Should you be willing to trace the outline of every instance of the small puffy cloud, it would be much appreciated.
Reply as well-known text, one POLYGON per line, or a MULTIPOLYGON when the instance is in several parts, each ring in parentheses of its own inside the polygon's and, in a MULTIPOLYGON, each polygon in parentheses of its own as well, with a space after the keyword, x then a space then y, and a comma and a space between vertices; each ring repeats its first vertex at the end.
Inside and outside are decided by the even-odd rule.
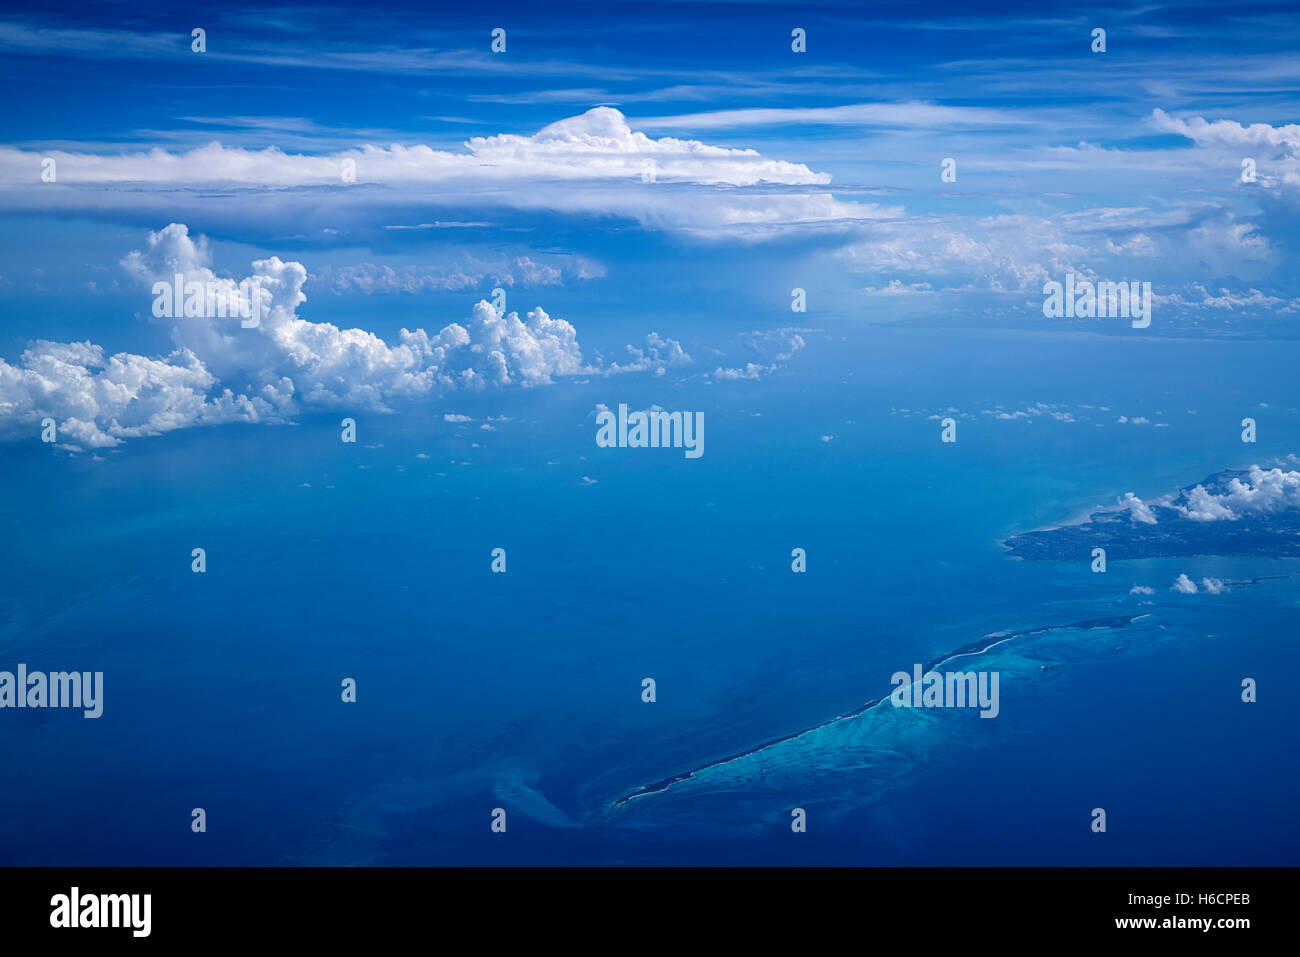
POLYGON ((785 327, 776 329, 751 332, 746 338, 747 345, 759 354, 779 362, 789 361, 797 353, 807 346, 803 334, 820 330, 797 327, 785 327))
POLYGON ((934 290, 932 285, 926 282, 904 283, 897 279, 893 279, 886 286, 880 287, 867 286, 862 289, 865 294, 880 296, 900 296, 932 293, 934 290))
POLYGON ((1207 492, 1203 487, 1198 485, 1186 494, 1186 504, 1178 507, 1187 517, 1197 521, 1235 520, 1239 517, 1230 508, 1222 502, 1221 497, 1207 492))
POLYGON ((466 423, 474 421, 471 417, 462 414, 446 413, 443 417, 444 421, 448 423, 466 423))
POLYGON ((981 410, 981 414, 991 416, 995 419, 1003 421, 1020 420, 1027 420, 1037 417, 1045 416, 1060 422, 1073 423, 1078 421, 1073 413, 1058 406, 1040 401, 1023 409, 1015 410, 1008 412, 999 405, 992 409, 981 410))
POLYGON ((1225 583, 1219 579, 1206 577, 1202 579, 1202 586, 1208 593, 1217 595, 1227 590, 1225 583))
POLYGON ((1187 575, 1184 573, 1179 575, 1170 589, 1183 594, 1195 594, 1198 590, 1196 583, 1189 579, 1187 575))
POLYGON ((694 361, 677 340, 663 337, 656 332, 651 332, 645 339, 644 347, 629 345, 625 347, 632 361, 626 364, 611 363, 607 371, 611 374, 651 370, 660 375, 669 367, 689 365, 694 361))
POLYGON ((1120 506, 1129 512, 1131 523, 1157 524, 1157 519, 1152 508, 1131 492, 1127 492, 1119 502, 1120 506))
POLYGON ((773 365, 764 366, 749 361, 743 368, 732 368, 716 367, 712 374, 714 378, 722 380, 757 380, 765 373, 773 371, 777 366, 773 365))
POLYGON ((1151 586, 1135 585, 1129 591, 1129 595, 1144 595, 1146 596, 1153 595, 1155 590, 1151 586))
POLYGON ((797 327, 785 327, 776 329, 752 331, 743 337, 744 346, 764 361, 747 361, 743 367, 716 367, 712 374, 715 379, 735 381, 742 380, 756 380, 781 368, 782 364, 806 347, 806 341, 803 334, 820 331, 816 329, 797 327))
POLYGON ((1255 288, 1235 292, 1221 287, 1217 293, 1210 293, 1202 284, 1192 282, 1182 291, 1175 291, 1165 295, 1155 295, 1153 300, 1162 305, 1174 305, 1193 310, 1249 311, 1255 312, 1266 311, 1289 313, 1300 311, 1300 300, 1268 295, 1255 288))

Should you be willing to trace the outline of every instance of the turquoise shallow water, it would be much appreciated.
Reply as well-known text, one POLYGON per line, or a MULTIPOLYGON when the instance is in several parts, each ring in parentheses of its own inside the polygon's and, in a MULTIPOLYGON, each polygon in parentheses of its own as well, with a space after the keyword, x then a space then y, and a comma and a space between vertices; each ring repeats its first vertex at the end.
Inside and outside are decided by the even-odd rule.
POLYGON ((70 458, 33 443, 5 447, 6 611, 0 642, 6 663, 105 671, 105 717, 93 722, 65 712, 9 712, 0 734, 23 786, 5 790, 0 858, 17 863, 557 862, 748 863, 1296 863, 1287 809, 1299 790, 1295 763, 1296 577, 1187 597, 1168 590, 1177 574, 1234 580, 1298 574, 1293 561, 1203 558, 1114 563, 1104 576, 1077 564, 1013 562, 998 545, 1010 533, 1072 518, 1129 490, 1148 498, 1227 468, 1277 460, 1298 449, 1290 348, 1254 343, 1144 342, 873 329, 810 333, 806 357, 763 384, 616 378, 360 416, 357 446, 338 442, 338 414, 312 416, 291 427, 221 427, 131 442, 118 453, 70 458), (889 675, 989 633, 1149 612, 1125 629, 1054 633, 1002 646, 977 666, 1003 673, 1001 715, 884 709, 739 761, 613 813, 609 805, 637 787, 828 719, 890 689, 889 675), (595 403, 706 411, 706 455, 692 462, 673 450, 596 449, 595 403), (1248 448, 1236 437, 1244 408, 1261 420, 1261 442, 1248 448), (511 815, 507 840, 489 832, 489 812, 503 804, 511 815), (940 445, 938 414, 958 416, 957 445, 940 445), (996 418, 1043 403, 1067 417, 996 418), (1111 817, 1106 835, 1089 832, 1089 811, 1102 805, 1111 817), (1240 703, 1241 677, 1259 678, 1260 702, 1240 703), (209 833, 190 834, 189 810, 208 809, 209 833), (792 807, 809 811, 808 834, 790 833, 792 807), (807 548, 809 573, 791 574, 790 550, 807 548), (508 573, 491 574, 489 551, 507 548, 508 573), (188 570, 195 545, 208 549, 207 574, 188 570), (341 678, 357 678, 358 702, 339 701, 341 678), (639 699, 645 676, 658 682, 654 705, 639 699), (445 411, 474 417, 465 427, 443 421, 445 411), (1119 415, 1169 426, 1117 424, 1119 415))

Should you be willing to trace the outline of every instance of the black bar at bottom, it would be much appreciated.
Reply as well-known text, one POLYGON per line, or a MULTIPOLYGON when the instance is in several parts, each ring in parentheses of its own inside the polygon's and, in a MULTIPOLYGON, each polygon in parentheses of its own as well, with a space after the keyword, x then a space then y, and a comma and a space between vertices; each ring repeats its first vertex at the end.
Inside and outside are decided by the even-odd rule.
POLYGON ((1288 868, 1104 868, 674 869, 206 868, 0 868, 0 923, 6 943, 35 939, 94 947, 115 940, 133 945, 283 942, 300 945, 317 941, 328 947, 417 936, 432 943, 492 943, 517 935, 536 943, 589 944, 614 949, 637 940, 666 946, 683 934, 725 937, 734 943, 754 935, 770 945, 787 935, 807 942, 847 931, 864 946, 891 940, 932 943, 1045 942, 1101 938, 1139 942, 1204 940, 1229 945, 1257 934, 1294 940, 1296 871, 1288 868))

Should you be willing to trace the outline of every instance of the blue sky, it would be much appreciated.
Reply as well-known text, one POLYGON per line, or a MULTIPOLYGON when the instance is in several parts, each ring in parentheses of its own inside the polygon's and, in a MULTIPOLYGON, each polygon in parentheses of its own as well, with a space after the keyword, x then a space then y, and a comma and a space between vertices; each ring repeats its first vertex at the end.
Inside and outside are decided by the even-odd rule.
POLYGON ((425 6, 270 8, 236 4, 145 7, 38 5, 0 15, 6 96, 0 160, 0 301, 6 303, 0 387, 4 437, 30 437, 43 416, 75 421, 84 445, 105 446, 201 422, 282 420, 312 408, 381 408, 465 389, 561 384, 566 378, 634 374, 760 379, 796 364, 808 329, 883 322, 978 325, 1035 332, 1292 338, 1300 310, 1295 211, 1300 191, 1297 20, 1286 5, 1179 5, 641 4, 498 5, 434 11, 425 6), (189 278, 273 277, 273 321, 252 335, 154 319, 150 286, 181 267, 189 278), (1151 282, 1153 326, 1138 333, 1123 322, 1043 320, 1043 284, 1072 272, 1096 280, 1151 282), (501 322, 474 310, 498 286, 509 291, 501 322), (792 289, 806 290, 807 313, 791 314, 792 289), (491 52, 491 30, 506 30, 506 52, 491 52), (806 30, 806 53, 791 50, 792 29, 806 30), (191 50, 193 28, 206 30, 206 52, 191 50), (956 181, 940 180, 943 159, 955 159, 956 181), (1094 28, 1106 30, 1106 52, 1092 52, 1094 28), (55 181, 41 182, 43 161, 54 160, 55 181))

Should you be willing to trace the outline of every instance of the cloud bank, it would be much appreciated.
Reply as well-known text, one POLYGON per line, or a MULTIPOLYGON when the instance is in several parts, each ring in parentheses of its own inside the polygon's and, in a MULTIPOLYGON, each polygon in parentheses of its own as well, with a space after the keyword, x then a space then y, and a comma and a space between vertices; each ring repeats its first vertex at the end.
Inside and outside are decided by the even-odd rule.
MULTIPOLYGON (((690 362, 678 342, 650 333, 645 348, 629 347, 634 363, 603 369, 586 365, 574 326, 536 307, 522 318, 514 311, 501 315, 487 302, 479 301, 464 324, 452 322, 433 334, 421 328, 400 330, 398 344, 390 344, 366 330, 310 321, 297 316, 307 275, 304 265, 273 257, 252 263, 252 276, 262 301, 258 326, 245 329, 238 317, 168 319, 174 351, 162 359, 122 353, 110 357, 95 343, 33 342, 14 366, 0 359, 0 437, 34 436, 43 418, 55 418, 62 441, 91 449, 112 446, 127 438, 160 434, 177 428, 231 421, 282 421, 303 406, 390 412, 390 403, 464 390, 544 386, 566 376, 645 370, 690 362)), ((146 248, 129 253, 121 265, 145 286, 182 275, 185 282, 204 282, 219 297, 235 293, 237 281, 219 277, 210 269, 211 256, 204 238, 193 239, 185 225, 175 223, 149 236, 146 248)))
POLYGON ((893 214, 870 203, 844 202, 821 190, 832 178, 805 165, 765 156, 754 149, 719 147, 695 139, 655 138, 631 129, 623 113, 609 107, 600 107, 551 123, 530 136, 510 133, 469 138, 461 151, 438 150, 426 145, 372 145, 315 155, 288 153, 274 147, 256 150, 213 142, 190 150, 153 149, 113 154, 0 147, 0 208, 17 210, 150 209, 161 202, 161 186, 172 211, 178 202, 196 201, 213 193, 265 197, 278 209, 319 210, 324 202, 340 216, 367 212, 382 216, 413 205, 484 212, 507 210, 626 217, 652 228, 756 238, 791 227, 861 222, 893 214), (41 182, 44 161, 54 161, 55 182, 41 182))

